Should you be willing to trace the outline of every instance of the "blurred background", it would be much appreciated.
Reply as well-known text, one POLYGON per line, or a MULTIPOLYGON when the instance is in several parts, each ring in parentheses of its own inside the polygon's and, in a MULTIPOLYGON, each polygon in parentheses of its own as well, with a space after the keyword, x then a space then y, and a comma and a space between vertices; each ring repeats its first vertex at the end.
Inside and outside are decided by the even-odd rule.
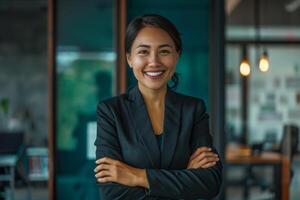
POLYGON ((215 199, 292 199, 296 200, 300 195, 300 175, 299 138, 300 114, 300 0, 143 0, 0 0, 0 195, 0 199, 30 200, 45 199, 77 199, 81 200, 100 199, 93 171, 95 166, 96 106, 99 101, 124 92, 135 83, 134 76, 125 62, 123 47, 124 33, 127 23, 136 16, 148 13, 157 13, 169 18, 179 29, 183 42, 183 53, 177 66, 177 70, 180 76, 179 92, 204 99, 211 117, 211 132, 224 164, 224 182, 221 194, 215 199))

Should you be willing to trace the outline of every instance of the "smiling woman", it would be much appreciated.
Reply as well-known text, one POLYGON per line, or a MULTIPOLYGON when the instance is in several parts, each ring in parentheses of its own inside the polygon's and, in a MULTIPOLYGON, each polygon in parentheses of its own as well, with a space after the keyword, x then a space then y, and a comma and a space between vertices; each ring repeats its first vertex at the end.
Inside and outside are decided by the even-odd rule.
POLYGON ((137 34, 136 38, 133 43, 130 52, 127 52, 127 60, 129 65, 133 70, 135 76, 138 81, 138 85, 142 90, 157 89, 155 90, 162 89, 162 87, 166 87, 166 83, 170 80, 174 73, 176 68, 176 64, 178 60, 179 54, 176 50, 175 44, 167 32, 159 28, 151 26, 146 26, 137 34))
POLYGON ((100 186, 101 195, 103 199, 185 199, 212 198, 218 194, 222 180, 222 167, 215 149, 212 145, 212 138, 209 132, 208 116, 203 100, 174 92, 168 85, 168 80, 173 80, 176 88, 178 81, 175 71, 177 63, 182 51, 180 34, 172 23, 164 17, 157 15, 146 15, 136 18, 128 25, 126 36, 126 47, 127 61, 131 68, 137 81, 137 86, 131 89, 125 94, 100 102, 97 108, 97 116, 96 161, 95 175, 100 186))

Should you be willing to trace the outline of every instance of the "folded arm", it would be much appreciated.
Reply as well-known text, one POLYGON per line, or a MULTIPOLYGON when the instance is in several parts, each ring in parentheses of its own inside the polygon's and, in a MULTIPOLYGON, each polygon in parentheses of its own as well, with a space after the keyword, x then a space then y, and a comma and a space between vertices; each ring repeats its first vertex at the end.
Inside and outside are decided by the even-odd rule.
MULTIPOLYGON (((120 145, 116 133, 116 129, 114 119, 109 107, 103 103, 99 103, 97 109, 97 137, 95 142, 96 148, 96 158, 97 160, 105 157, 109 157, 119 161, 123 161, 121 153, 120 145)), ((131 187, 117 183, 111 182, 107 182, 105 183, 99 183, 100 190, 100 194, 103 200, 128 199, 128 200, 137 199, 144 199, 145 195, 145 189, 141 187, 131 187)))
POLYGON ((219 162, 214 166, 206 169, 202 168, 196 169, 171 170, 157 169, 147 169, 146 172, 150 188, 147 192, 149 195, 165 197, 177 199, 194 199, 201 198, 210 199, 218 194, 221 183, 221 167, 219 162))
MULTIPOLYGON (((217 195, 220 189, 222 181, 222 165, 219 160, 215 165, 207 168, 202 168, 177 170, 147 169, 146 171, 149 187, 148 194, 156 196, 168 197, 170 198, 195 199, 200 198, 209 199, 217 195)), ((205 107, 203 101, 199 101, 196 108, 192 133, 190 144, 192 152, 196 152, 199 147, 209 147, 217 154, 216 150, 212 147, 212 138, 209 132, 209 122, 205 107)))

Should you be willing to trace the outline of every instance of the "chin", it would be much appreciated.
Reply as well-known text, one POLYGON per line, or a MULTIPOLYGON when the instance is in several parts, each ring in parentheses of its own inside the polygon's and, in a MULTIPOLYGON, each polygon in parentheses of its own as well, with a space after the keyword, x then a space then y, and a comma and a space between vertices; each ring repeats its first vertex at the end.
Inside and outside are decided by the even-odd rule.
POLYGON ((143 87, 148 89, 157 90, 164 89, 162 88, 166 87, 166 84, 152 84, 154 83, 150 84, 149 83, 147 84, 142 84, 143 87))

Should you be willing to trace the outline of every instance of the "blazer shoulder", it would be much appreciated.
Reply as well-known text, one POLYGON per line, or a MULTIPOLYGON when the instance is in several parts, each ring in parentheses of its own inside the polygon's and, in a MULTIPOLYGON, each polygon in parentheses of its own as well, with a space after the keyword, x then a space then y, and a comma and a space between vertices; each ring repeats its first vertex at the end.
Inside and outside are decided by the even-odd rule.
POLYGON ((197 106, 198 106, 205 108, 206 106, 204 100, 201 98, 196 97, 183 94, 175 92, 173 92, 174 95, 176 99, 177 99, 183 102, 184 105, 197 106))
POLYGON ((109 98, 99 101, 97 105, 97 108, 102 107, 108 107, 112 109, 118 108, 119 106, 123 104, 124 101, 128 99, 127 94, 125 93, 123 94, 109 98))

